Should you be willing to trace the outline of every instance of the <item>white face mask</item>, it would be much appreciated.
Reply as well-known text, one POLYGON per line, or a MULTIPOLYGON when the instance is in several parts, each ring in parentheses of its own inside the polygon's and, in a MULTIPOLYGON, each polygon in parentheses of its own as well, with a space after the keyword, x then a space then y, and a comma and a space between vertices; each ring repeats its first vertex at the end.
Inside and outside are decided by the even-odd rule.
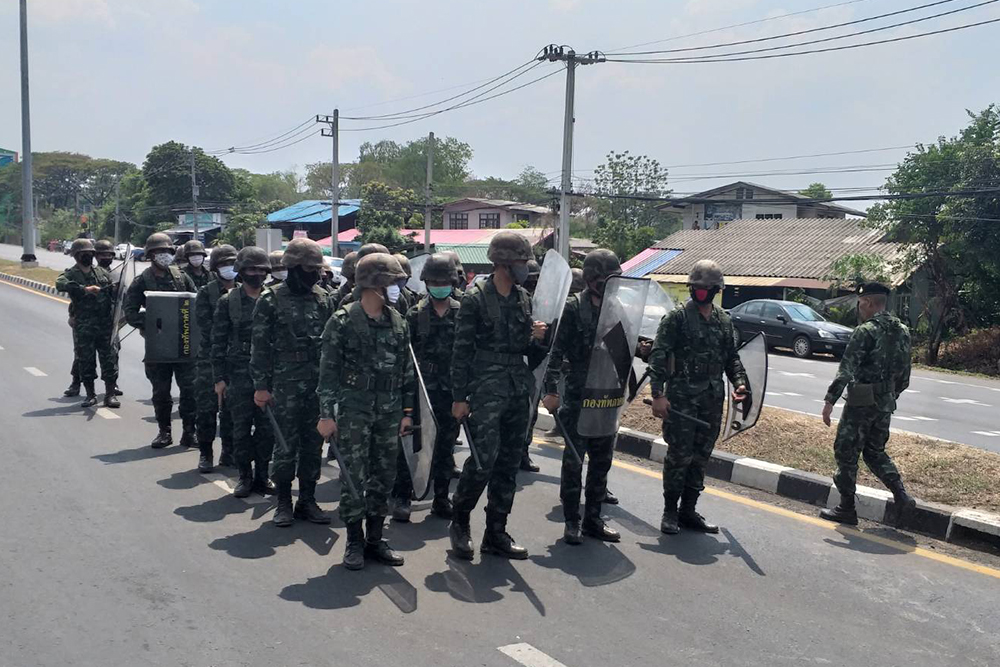
POLYGON ((286 270, 279 271, 272 271, 271 275, 274 279, 283 281, 287 279, 288 274, 286 270))
POLYGON ((160 267, 165 268, 169 266, 174 263, 174 257, 172 253, 166 252, 161 252, 154 255, 153 261, 160 267))
POLYGON ((234 266, 223 266, 218 269, 218 273, 221 278, 225 281, 232 281, 236 279, 237 273, 234 266))
POLYGON ((203 264, 205 257, 201 255, 193 255, 188 258, 188 263, 193 267, 199 267, 203 264))
POLYGON ((397 285, 393 284, 386 287, 386 293, 387 299, 389 303, 394 304, 398 301, 401 293, 401 288, 397 285))

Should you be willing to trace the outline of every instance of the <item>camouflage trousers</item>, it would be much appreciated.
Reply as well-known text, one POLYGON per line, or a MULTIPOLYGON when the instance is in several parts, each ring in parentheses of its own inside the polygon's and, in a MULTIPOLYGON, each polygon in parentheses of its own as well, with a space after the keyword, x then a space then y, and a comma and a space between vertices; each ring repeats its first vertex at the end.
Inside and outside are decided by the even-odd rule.
POLYGON ((679 498, 691 496, 695 499, 704 489, 705 471, 720 431, 724 396, 714 396, 710 390, 694 396, 668 396, 672 408, 710 423, 708 428, 678 417, 669 417, 663 424, 663 438, 669 446, 663 468, 663 492, 666 507, 676 507, 679 498))
POLYGON ((271 458, 274 445, 274 436, 270 421, 262 410, 255 405, 253 399, 254 389, 251 377, 246 369, 232 374, 227 385, 224 406, 230 417, 235 460, 238 470, 245 470, 255 463, 258 470, 266 470, 271 458))
POLYGON ((152 386, 152 402, 158 423, 162 426, 169 425, 172 411, 173 401, 171 394, 171 380, 175 379, 179 389, 179 412, 186 432, 194 431, 196 418, 195 375, 195 366, 191 363, 145 363, 145 373, 152 386))
POLYGON ((225 450, 232 443, 232 421, 225 397, 220 408, 218 397, 214 388, 214 377, 210 360, 198 360, 196 364, 196 389, 197 411, 196 423, 197 439, 199 443, 212 443, 216 437, 217 427, 225 450))
MULTIPOLYGON (((431 478, 435 497, 447 497, 452 473, 455 465, 454 448, 460 427, 451 414, 452 396, 449 390, 444 391, 429 391, 428 394, 437 424, 437 431, 431 467, 431 478)), ((397 459, 397 473, 392 495, 396 499, 406 499, 412 496, 412 481, 405 455, 401 447, 397 459)))
POLYGON ((83 322, 78 321, 74 331, 74 355, 78 376, 81 382, 93 382, 97 377, 97 363, 99 358, 101 370, 101 378, 104 382, 113 384, 117 382, 118 372, 118 355, 111 346, 110 341, 111 328, 110 321, 106 327, 99 323, 83 322))
POLYGON ((531 411, 532 415, 529 428, 527 430, 523 446, 522 457, 528 456, 529 447, 533 439, 533 431, 539 417, 538 406, 532 406, 531 411))
POLYGON ((841 496, 854 496, 856 489, 859 456, 863 457, 867 466, 882 483, 888 486, 900 478, 898 470, 885 450, 889 435, 890 422, 892 413, 880 411, 875 407, 855 407, 847 406, 844 410, 838 426, 834 446, 834 453, 837 466, 834 482, 841 496))
POLYGON ((563 433, 566 447, 563 452, 560 481, 560 498, 563 506, 564 518, 568 521, 576 521, 581 519, 579 506, 582 491, 588 510, 599 514, 601 504, 606 494, 608 473, 612 464, 616 436, 597 438, 584 438, 579 435, 577 428, 580 411, 580 405, 561 407, 558 413, 561 421, 567 432, 563 433), (583 460, 586 455, 588 459, 586 482, 583 487, 583 460), (573 456, 570 447, 574 447, 579 454, 580 460, 573 456))
POLYGON ((516 486, 516 477, 523 452, 525 433, 529 422, 528 405, 525 395, 504 396, 483 392, 472 395, 470 403, 469 430, 483 469, 477 469, 472 456, 466 460, 452 500, 456 512, 472 512, 488 485, 486 514, 507 515, 511 512, 516 486))
POLYGON ((400 450, 399 439, 399 425, 403 414, 375 415, 354 412, 338 416, 339 433, 338 440, 342 456, 360 497, 356 499, 351 494, 341 472, 341 498, 339 506, 339 515, 346 524, 355 522, 367 517, 385 517, 388 513, 388 501, 396 476, 396 457, 400 450))
POLYGON ((309 380, 282 381, 276 378, 272 392, 275 402, 273 409, 275 417, 285 441, 284 447, 276 435, 270 471, 270 477, 275 484, 289 483, 296 478, 306 481, 318 482, 322 463, 322 439, 316 429, 319 416, 319 405, 316 389, 316 378, 309 380))

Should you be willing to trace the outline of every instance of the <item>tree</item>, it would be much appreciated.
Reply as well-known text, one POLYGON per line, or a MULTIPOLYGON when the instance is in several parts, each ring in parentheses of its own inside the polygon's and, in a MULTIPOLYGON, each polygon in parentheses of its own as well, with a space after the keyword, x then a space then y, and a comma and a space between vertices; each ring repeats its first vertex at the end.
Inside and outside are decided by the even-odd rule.
POLYGON ((659 162, 644 155, 631 155, 629 151, 619 152, 611 151, 606 158, 606 162, 595 170, 591 205, 599 220, 622 222, 625 229, 637 229, 643 227, 653 227, 663 238, 675 230, 678 222, 675 214, 665 213, 658 208, 662 202, 642 200, 646 198, 658 199, 670 193, 667 187, 667 171, 660 166, 659 162))
POLYGON ((886 282, 890 281, 890 273, 889 268, 884 258, 878 255, 867 253, 856 253, 843 256, 833 262, 826 277, 839 286, 845 284, 851 284, 855 285, 871 281, 886 282))
POLYGON ((358 214, 357 228, 360 233, 358 239, 359 243, 381 243, 393 251, 399 250, 411 242, 400 234, 399 230, 412 219, 421 215, 423 203, 412 190, 396 188, 380 182, 373 182, 366 185, 362 193, 362 204, 358 214))
POLYGON ((658 237, 657 229, 648 226, 635 228, 622 221, 612 220, 598 225, 593 236, 593 241, 602 247, 614 251, 622 262, 626 261, 655 243, 658 237))
POLYGON ((52 240, 64 240, 77 238, 81 231, 80 219, 74 212, 68 209, 59 209, 39 222, 39 232, 41 243, 46 244, 52 240))
POLYGON ((919 146, 906 156, 894 174, 888 178, 884 189, 893 194, 979 190, 984 192, 969 196, 946 195, 891 201, 870 208, 867 224, 884 232, 888 240, 904 243, 904 253, 898 263, 900 269, 909 272, 923 267, 932 286, 931 296, 922 315, 928 326, 927 363, 936 363, 941 343, 951 331, 962 331, 970 324, 996 324, 1000 315, 1000 225, 993 221, 1000 218, 1000 196, 993 185, 1000 181, 1000 108, 993 104, 979 114, 968 112, 970 123, 955 138, 940 137, 935 144, 919 146))
POLYGON ((252 190, 252 198, 259 202, 266 202, 279 201, 288 206, 296 203, 303 198, 300 193, 301 179, 295 171, 278 171, 267 174, 259 174, 240 169, 233 170, 234 176, 245 178, 252 190))
POLYGON ((149 204, 184 207, 192 200, 191 155, 193 149, 195 156, 195 168, 200 201, 224 204, 234 202, 236 182, 233 172, 218 158, 207 155, 199 148, 190 148, 180 143, 171 141, 152 148, 147 156, 142 169, 149 191, 149 204))
POLYGON ((800 195, 813 199, 828 199, 832 197, 832 193, 826 187, 823 183, 817 182, 811 184, 806 188, 799 191, 800 195))

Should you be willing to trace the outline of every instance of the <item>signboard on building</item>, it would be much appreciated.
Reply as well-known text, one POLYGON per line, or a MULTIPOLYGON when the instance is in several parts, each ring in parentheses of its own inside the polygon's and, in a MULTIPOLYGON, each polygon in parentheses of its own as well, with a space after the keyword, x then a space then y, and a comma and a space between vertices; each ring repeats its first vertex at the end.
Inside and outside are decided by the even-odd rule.
POLYGON ((305 230, 294 230, 293 233, 293 239, 298 238, 308 238, 308 232, 305 230))
POLYGON ((6 149, 0 148, 0 168, 8 164, 14 163, 18 163, 18 152, 12 151, 6 149))
MULTIPOLYGON (((742 205, 729 203, 705 203, 705 220, 717 223, 725 223, 740 219, 742 212, 742 205)), ((706 228, 711 227, 706 224, 706 228)))

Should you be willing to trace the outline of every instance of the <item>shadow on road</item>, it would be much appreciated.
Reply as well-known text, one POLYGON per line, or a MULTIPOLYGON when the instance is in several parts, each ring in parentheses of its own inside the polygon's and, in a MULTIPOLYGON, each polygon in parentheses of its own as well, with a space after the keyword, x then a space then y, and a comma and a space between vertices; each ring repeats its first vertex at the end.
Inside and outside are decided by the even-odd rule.
POLYGON ((274 526, 271 521, 264 521, 255 530, 244 533, 240 533, 217 539, 209 543, 210 548, 220 551, 224 551, 235 558, 248 559, 266 558, 276 554, 278 548, 289 546, 298 541, 303 542, 318 555, 327 556, 339 537, 331 526, 322 526, 297 520, 291 527, 281 528, 274 526))
POLYGON ((660 534, 656 544, 639 544, 640 548, 647 551, 676 557, 679 561, 693 565, 712 565, 719 561, 719 556, 727 554, 743 560, 752 572, 760 576, 767 576, 753 558, 727 529, 720 529, 727 541, 721 541, 717 538, 703 533, 684 531, 676 535, 669 535, 660 534))
POLYGON ((401 523, 390 520, 386 535, 395 550, 402 552, 413 552, 421 549, 431 542, 437 541, 447 538, 448 533, 449 521, 429 513, 429 505, 421 506, 415 503, 412 507, 413 511, 410 523, 401 523), (423 513, 423 519, 418 522, 412 520, 419 513, 423 513))
POLYGON ((604 509, 607 516, 630 532, 641 537, 657 537, 661 535, 658 527, 651 524, 624 509, 620 506, 605 505, 601 508, 604 509))
POLYGON ((446 559, 447 570, 426 576, 425 585, 431 591, 449 593, 454 599, 464 602, 481 604, 496 602, 504 598, 500 590, 505 588, 514 593, 523 593, 542 617, 546 615, 545 606, 535 592, 517 570, 512 562, 506 559, 492 556, 480 556, 479 563, 461 560, 449 555, 446 559))
POLYGON ((163 488, 173 490, 189 490, 201 485, 201 484, 212 483, 196 470, 189 470, 172 473, 170 477, 155 482, 163 488))
POLYGON ((870 531, 861 531, 851 528, 839 527, 835 530, 843 537, 845 541, 837 541, 826 537, 823 541, 832 546, 857 552, 878 555, 900 555, 913 552, 917 545, 916 541, 912 536, 892 530, 878 529, 870 531), (864 537, 863 534, 874 536, 881 536, 886 540, 892 540, 892 545, 883 544, 864 537))
POLYGON ((121 450, 117 452, 97 455, 90 457, 107 464, 115 464, 133 462, 175 455, 189 451, 178 446, 172 446, 160 449, 153 449, 148 445, 144 445, 137 448, 121 450))
POLYGON ((378 589, 403 613, 411 613, 417 609, 418 590, 394 568, 367 562, 364 571, 350 571, 338 564, 330 568, 325 575, 308 579, 306 583, 289 585, 278 594, 281 599, 292 602, 299 602, 309 608, 324 610, 343 609, 358 606, 363 598, 378 589))
POLYGON ((82 408, 79 404, 82 400, 81 398, 75 398, 71 404, 59 405, 61 406, 26 412, 21 415, 28 418, 42 417, 62 417, 76 415, 85 417, 88 422, 94 419, 96 412, 95 410, 82 408))
POLYGON ((635 573, 637 567, 615 545, 585 538, 584 544, 572 546, 560 540, 547 548, 549 556, 532 556, 529 560, 542 567, 558 570, 575 577, 586 587, 595 587, 611 584, 625 579, 635 573))
MULTIPOLYGON (((206 501, 198 505, 179 507, 174 510, 175 514, 189 521, 200 523, 204 523, 221 521, 231 515, 241 514, 258 505, 251 505, 228 494, 223 496, 206 501)), ((272 505, 261 505, 265 512, 272 505)))

